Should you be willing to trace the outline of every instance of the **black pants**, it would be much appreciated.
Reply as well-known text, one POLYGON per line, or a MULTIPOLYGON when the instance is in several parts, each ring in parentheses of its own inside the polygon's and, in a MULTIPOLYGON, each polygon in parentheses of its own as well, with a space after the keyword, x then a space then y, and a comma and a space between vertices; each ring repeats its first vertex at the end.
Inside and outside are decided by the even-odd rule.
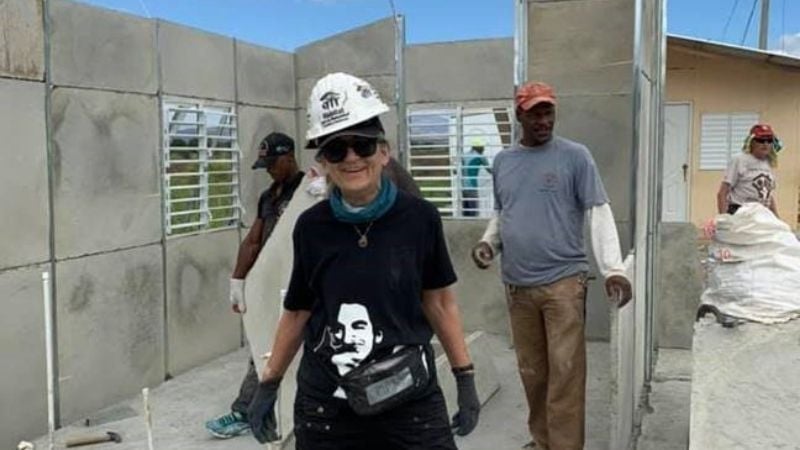
POLYGON ((319 401, 298 391, 295 400, 294 410, 296 450, 457 450, 449 424, 445 402, 441 391, 438 386, 431 394, 376 416, 358 416, 350 408, 346 401, 333 398, 325 401, 319 401))
POLYGON ((237 397, 231 405, 231 411, 240 413, 246 418, 249 405, 254 395, 259 383, 258 376, 252 358, 249 360, 247 373, 241 383, 239 393, 237 397))
POLYGON ((479 200, 479 195, 477 189, 463 189, 462 192, 462 213, 464 217, 474 217, 478 216, 479 200))

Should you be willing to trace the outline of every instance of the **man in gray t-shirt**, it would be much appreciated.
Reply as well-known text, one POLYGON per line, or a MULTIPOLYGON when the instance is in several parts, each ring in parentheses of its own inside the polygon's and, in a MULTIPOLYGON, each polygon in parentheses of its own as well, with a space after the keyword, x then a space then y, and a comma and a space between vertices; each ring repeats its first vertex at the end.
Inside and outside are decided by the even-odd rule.
POLYGON ((500 152, 495 158, 492 170, 497 217, 491 220, 483 239, 473 249, 473 258, 480 269, 488 267, 496 252, 502 251, 502 275, 506 288, 512 336, 529 408, 529 429, 537 447, 543 449, 578 450, 583 449, 586 371, 584 331, 584 304, 588 264, 583 235, 585 219, 589 216, 592 243, 599 269, 605 279, 606 292, 621 307, 631 299, 631 288, 621 256, 618 238, 607 195, 592 156, 585 146, 553 134, 556 104, 555 93, 545 83, 527 83, 515 94, 516 114, 523 131, 520 143, 500 152))

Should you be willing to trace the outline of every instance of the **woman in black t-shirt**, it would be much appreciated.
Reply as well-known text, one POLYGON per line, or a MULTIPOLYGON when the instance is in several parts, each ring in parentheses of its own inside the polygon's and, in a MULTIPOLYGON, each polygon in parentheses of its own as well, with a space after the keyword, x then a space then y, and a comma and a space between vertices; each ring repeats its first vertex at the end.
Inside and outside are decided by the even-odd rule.
POLYGON ((304 349, 297 376, 298 388, 295 403, 295 436, 297 449, 456 449, 450 428, 465 436, 476 427, 480 407, 475 387, 473 369, 464 340, 458 308, 451 286, 457 280, 447 251, 439 213, 431 203, 402 192, 381 172, 390 159, 386 146, 378 144, 384 130, 377 116, 388 109, 366 82, 345 74, 331 74, 316 83, 309 101, 309 147, 318 149, 317 155, 333 186, 328 202, 317 203, 299 217, 293 233, 294 265, 270 359, 264 367, 258 391, 248 414, 255 437, 262 443, 276 438, 274 408, 279 381, 302 344, 304 349), (451 426, 437 378, 430 340, 436 333, 456 376, 459 409, 451 426))

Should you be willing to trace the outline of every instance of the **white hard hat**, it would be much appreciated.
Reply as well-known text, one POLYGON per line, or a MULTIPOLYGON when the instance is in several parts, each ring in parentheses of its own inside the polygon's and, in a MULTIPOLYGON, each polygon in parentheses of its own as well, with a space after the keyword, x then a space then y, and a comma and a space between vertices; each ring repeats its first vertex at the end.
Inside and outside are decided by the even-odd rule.
POLYGON ((308 128, 306 138, 310 146, 319 138, 363 122, 389 111, 389 107, 381 100, 376 90, 367 82, 349 74, 339 72, 326 75, 317 82, 313 88, 309 97, 307 107, 308 128))

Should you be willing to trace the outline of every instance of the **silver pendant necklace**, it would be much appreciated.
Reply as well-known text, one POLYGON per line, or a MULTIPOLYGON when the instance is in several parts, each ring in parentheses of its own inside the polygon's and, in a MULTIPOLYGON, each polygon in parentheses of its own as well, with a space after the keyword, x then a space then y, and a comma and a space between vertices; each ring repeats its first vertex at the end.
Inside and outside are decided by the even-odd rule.
POLYGON ((363 233, 360 230, 357 225, 353 224, 354 228, 359 236, 358 245, 360 248, 364 248, 368 246, 368 240, 367 235, 375 221, 371 221, 368 225, 363 233))

